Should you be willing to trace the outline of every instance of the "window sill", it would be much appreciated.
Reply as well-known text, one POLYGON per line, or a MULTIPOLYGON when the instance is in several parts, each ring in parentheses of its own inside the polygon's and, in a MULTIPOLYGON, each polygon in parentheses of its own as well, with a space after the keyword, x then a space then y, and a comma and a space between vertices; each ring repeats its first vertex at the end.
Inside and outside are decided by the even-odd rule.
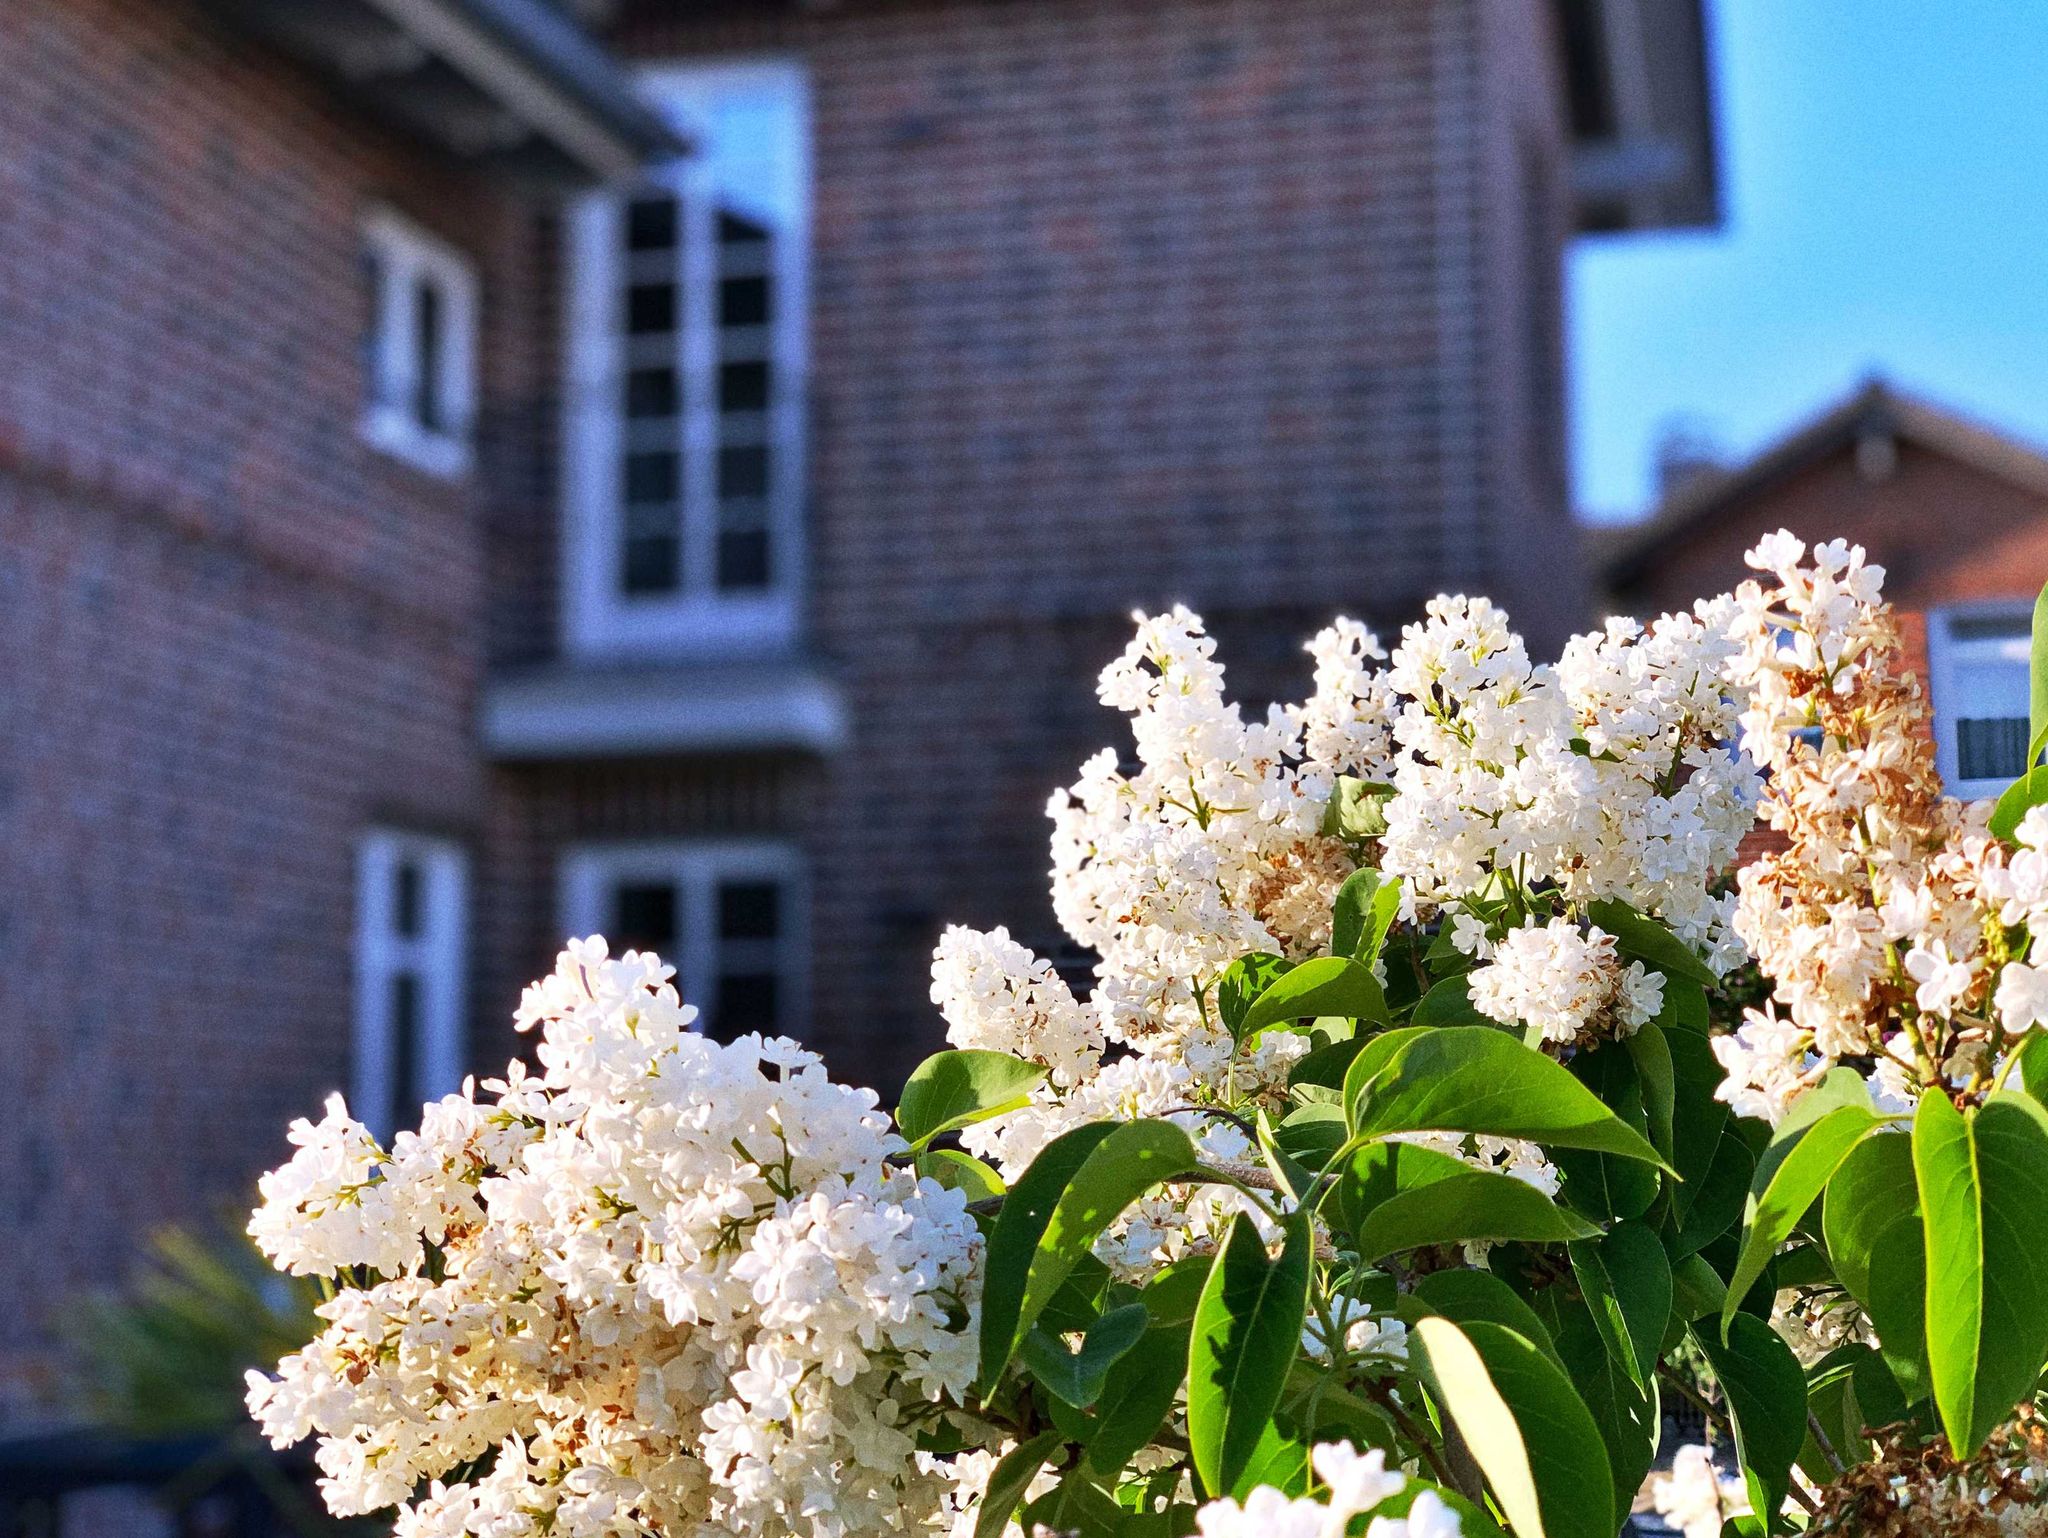
POLYGON ((361 436, 371 447, 420 471, 447 481, 467 477, 474 457, 469 442, 456 436, 427 431, 405 414, 391 407, 380 406, 367 409, 360 422, 361 436))
POLYGON ((786 659, 778 661, 684 665, 604 665, 569 663, 497 677, 487 684, 481 709, 481 733, 486 753, 498 762, 516 762, 780 752, 827 756, 844 749, 850 730, 843 696, 837 685, 812 666, 786 659))

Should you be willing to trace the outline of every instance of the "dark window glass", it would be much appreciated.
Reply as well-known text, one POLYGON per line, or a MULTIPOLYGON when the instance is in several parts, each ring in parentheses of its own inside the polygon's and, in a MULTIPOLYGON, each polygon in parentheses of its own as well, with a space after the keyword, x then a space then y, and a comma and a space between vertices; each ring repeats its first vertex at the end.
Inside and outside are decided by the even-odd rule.
POLYGON ((627 949, 652 950, 673 964, 678 942, 678 910, 677 889, 672 882, 629 882, 618 885, 614 895, 614 917, 610 939, 617 954, 627 949))
POLYGON ((395 931, 400 937, 413 938, 421 934, 422 889, 423 885, 422 872, 412 860, 400 861, 395 871, 394 914, 393 922, 395 931))
POLYGON ((679 587, 681 578, 680 543, 673 535, 630 536, 622 542, 620 580, 622 591, 630 596, 673 592, 679 587))
POLYGON ((768 491, 769 471, 769 449, 764 445, 734 445, 721 448, 718 455, 718 493, 721 500, 765 497, 768 491))
POLYGON ((420 1023, 420 990, 418 978, 408 971, 392 975, 390 1003, 390 1038, 392 1073, 392 1103, 387 1127, 413 1126, 424 1098, 418 1074, 420 1023))
POLYGON ((713 1032, 718 1040, 729 1041, 749 1032, 773 1033, 778 1030, 778 979, 771 974, 730 973, 720 976, 713 1032))
POLYGON ((629 503, 672 502, 678 494, 680 466, 679 454, 673 450, 632 451, 624 456, 624 498, 629 503))
POLYGON ((417 423, 430 431, 443 431, 447 426, 441 382, 445 319, 442 296, 437 284, 423 280, 415 286, 413 412, 417 423))
POLYGON ((770 236, 770 229, 763 223, 728 209, 721 209, 718 219, 718 241, 723 246, 742 246, 764 244, 770 236))
POLYGON ((625 398, 627 416, 635 418, 661 418, 675 416, 679 407, 678 375, 673 367, 632 368, 627 374, 625 398))
POLYGON ((774 939, 780 934, 780 887, 772 881, 729 881, 720 883, 718 891, 719 934, 722 939, 774 939))
POLYGON ((667 197, 636 198, 628 205, 626 227, 626 243, 629 250, 657 250, 673 248, 676 244, 677 224, 677 202, 667 197))
POLYGON ((770 317, 770 281, 766 276, 729 277, 720 283, 720 324, 727 327, 749 327, 766 325, 770 317))
POLYGON ((1958 777, 1967 780, 2016 778, 2025 771, 2029 736, 2029 722, 2025 717, 1961 719, 1956 720, 1958 777))
POLYGON ((769 587, 771 581, 769 536, 764 529, 720 531, 717 541, 717 580, 719 588, 727 590, 751 590, 769 587))
POLYGON ((630 334, 640 335, 666 333, 674 330, 677 298, 675 285, 665 283, 631 284, 627 290, 627 329, 630 334))
POLYGON ((719 409, 724 412, 757 411, 765 410, 769 404, 770 386, 770 368, 766 361, 723 362, 719 371, 719 409))

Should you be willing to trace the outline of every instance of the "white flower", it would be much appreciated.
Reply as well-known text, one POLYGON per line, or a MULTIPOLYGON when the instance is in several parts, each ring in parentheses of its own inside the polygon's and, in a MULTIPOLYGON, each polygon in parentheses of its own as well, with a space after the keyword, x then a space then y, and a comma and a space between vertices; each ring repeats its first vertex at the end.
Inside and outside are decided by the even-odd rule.
MULTIPOLYGON (((1312 1468, 1327 1488, 1327 1501, 1290 1497, 1270 1486, 1258 1486, 1241 1503, 1232 1499, 1216 1500, 1202 1507, 1195 1518, 1201 1538, 1344 1538, 1354 1519, 1407 1490, 1407 1475, 1386 1468, 1386 1454, 1377 1448, 1361 1454, 1347 1444, 1320 1444, 1311 1451, 1312 1468)), ((1362 1528, 1362 1538, 1458 1538, 1462 1530, 1458 1515, 1433 1489, 1418 1490, 1403 1517, 1374 1516, 1362 1528)))
POLYGON ((1584 931, 1566 919, 1554 919, 1540 926, 1533 922, 1509 931, 1493 949, 1492 957, 1470 973, 1470 996, 1475 1007, 1495 1020, 1534 1027, 1546 1041, 1567 1044, 1606 1035, 1629 1035, 1655 1016, 1662 1000, 1662 977, 1633 962, 1624 970, 1616 958, 1613 937, 1596 928, 1584 931))
POLYGON ((2037 1025, 2048 1023, 2048 969, 2022 963, 2014 963, 2007 966, 2000 976, 1994 1004, 2007 1034, 2018 1036, 2037 1025))
POLYGON ((1652 1500, 1657 1512, 1678 1529, 1683 1538, 1720 1538, 1726 1519, 1750 1511, 1746 1490, 1740 1481, 1721 1480, 1709 1449, 1696 1444, 1679 1448, 1670 1474, 1657 1476, 1652 1483, 1652 1500))
POLYGON ((1952 1015, 1970 991, 1974 975, 1969 963, 1953 959, 1944 941, 1913 945, 1903 959, 1904 971, 1917 982, 1916 1001, 1922 1010, 1935 1015, 1952 1015))

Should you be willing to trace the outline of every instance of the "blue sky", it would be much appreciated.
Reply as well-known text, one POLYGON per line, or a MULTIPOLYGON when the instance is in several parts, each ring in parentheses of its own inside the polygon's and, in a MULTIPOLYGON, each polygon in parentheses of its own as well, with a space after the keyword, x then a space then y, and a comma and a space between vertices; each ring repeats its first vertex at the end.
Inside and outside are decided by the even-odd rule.
POLYGON ((1579 241, 1570 260, 1574 490, 1579 509, 1594 518, 1640 513, 1652 496, 1652 450, 1668 421, 1694 423, 1729 456, 1748 453, 1834 401, 1871 371, 1998 426, 2048 442, 2048 5, 2035 0, 1977 0, 1960 7, 1929 0, 1708 0, 1719 115, 1725 219, 1718 233, 1610 237, 1579 241))

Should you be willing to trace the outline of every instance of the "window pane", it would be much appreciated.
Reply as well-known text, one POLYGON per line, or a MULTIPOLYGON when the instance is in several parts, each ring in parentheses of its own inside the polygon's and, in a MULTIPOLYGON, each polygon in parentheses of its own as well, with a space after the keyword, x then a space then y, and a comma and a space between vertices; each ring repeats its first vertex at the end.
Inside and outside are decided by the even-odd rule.
POLYGON ((647 450, 628 453, 624 457, 624 498, 629 503, 673 502, 677 496, 680 471, 680 456, 675 450, 647 450))
POLYGON ((2029 734, 2029 718, 2021 717, 1964 718, 1956 721, 1958 777, 1964 780, 2016 778, 2025 771, 2029 734))
POLYGON ((677 203, 672 197, 655 196, 635 199, 628 204, 626 226, 626 246, 632 251, 671 249, 676 245, 677 221, 677 203))
POLYGON ((769 227, 764 223, 729 209, 721 209, 718 218, 718 240, 722 247, 743 247, 767 243, 771 233, 769 227))
POLYGON ((671 283, 631 284, 627 290, 627 329, 630 334, 640 335, 672 332, 675 328, 676 304, 676 289, 671 283))
POLYGON ((410 972, 398 972, 391 977, 390 1011, 390 1035, 392 1100, 387 1125, 394 1128, 415 1125, 424 1097, 418 1074, 420 1023, 420 995, 418 978, 410 972))
POLYGON ((681 576, 680 545, 675 536, 656 535, 627 538, 621 546, 620 590, 629 595, 645 595, 675 592, 679 587, 681 576))
POLYGON ((413 860, 402 860, 397 865, 394 876, 393 926, 396 935, 406 938, 415 938, 420 934, 421 910, 422 872, 413 860))
POLYGON ((614 954, 622 954, 626 949, 653 950, 673 965, 678 947, 678 893, 673 882, 652 881, 620 883, 614 894, 612 933, 608 937, 614 954))
POLYGON ((419 425, 431 431, 443 431, 447 426, 441 388, 442 359, 445 319, 442 298, 438 285, 423 279, 415 286, 413 413, 419 425))
POLYGON ((722 939, 774 939, 780 934, 780 886, 772 881, 728 881, 720 883, 718 891, 719 934, 722 939))
POLYGON ((723 363, 719 371, 719 409, 724 412, 760 411, 768 408, 770 393, 770 370, 767 361, 740 361, 723 363))
POLYGON ((713 1013, 713 1035, 721 1041, 730 1041, 749 1032, 772 1034, 779 1029, 779 980, 771 974, 723 974, 719 980, 717 1003, 713 1013))
POLYGON ((727 327, 753 327, 767 324, 770 317, 770 280, 766 275, 727 278, 720 285, 720 324, 727 327))
POLYGON ((717 584, 723 590, 756 590, 771 586, 770 540, 766 530, 721 531, 717 541, 717 584))
POLYGON ((627 416, 635 418, 662 418, 675 416, 679 405, 679 390, 676 370, 672 367, 632 368, 626 378, 625 405, 627 416))
POLYGON ((767 496, 769 479, 769 449, 764 445, 729 445, 720 449, 718 459, 718 493, 722 500, 742 498, 761 498, 767 496))

